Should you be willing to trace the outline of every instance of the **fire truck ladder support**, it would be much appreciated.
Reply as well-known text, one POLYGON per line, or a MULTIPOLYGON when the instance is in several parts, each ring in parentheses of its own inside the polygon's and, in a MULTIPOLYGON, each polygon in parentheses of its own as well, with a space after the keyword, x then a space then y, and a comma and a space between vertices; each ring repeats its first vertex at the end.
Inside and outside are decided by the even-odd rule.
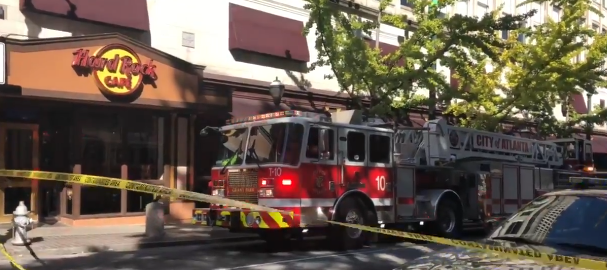
POLYGON ((522 163, 550 167, 555 167, 563 165, 562 148, 552 142, 534 140, 504 134, 452 126, 443 119, 427 121, 422 128, 403 128, 395 131, 394 146, 395 160, 400 164, 410 164, 436 166, 440 166, 460 160, 474 159, 479 160, 493 160, 522 163))

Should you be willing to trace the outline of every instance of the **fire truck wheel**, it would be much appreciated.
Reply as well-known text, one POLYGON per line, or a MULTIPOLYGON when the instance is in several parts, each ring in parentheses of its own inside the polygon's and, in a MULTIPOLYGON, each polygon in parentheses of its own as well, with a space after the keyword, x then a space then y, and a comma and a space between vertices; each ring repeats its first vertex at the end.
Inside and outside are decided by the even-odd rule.
POLYGON ((462 211, 457 207, 458 203, 452 200, 449 199, 445 200, 441 200, 438 206, 437 212, 436 221, 432 222, 432 228, 435 234, 441 237, 450 238, 459 238, 461 235, 463 224, 462 215, 462 211))
MULTIPOLYGON (((328 239, 335 248, 340 250, 357 249, 362 248, 369 236, 369 233, 358 229, 349 228, 341 226, 332 225, 329 232, 328 239)), ((344 223, 350 223, 364 225, 370 225, 369 221, 374 217, 369 217, 369 212, 361 201, 353 197, 348 197, 343 200, 337 209, 335 216, 336 221, 344 223)))

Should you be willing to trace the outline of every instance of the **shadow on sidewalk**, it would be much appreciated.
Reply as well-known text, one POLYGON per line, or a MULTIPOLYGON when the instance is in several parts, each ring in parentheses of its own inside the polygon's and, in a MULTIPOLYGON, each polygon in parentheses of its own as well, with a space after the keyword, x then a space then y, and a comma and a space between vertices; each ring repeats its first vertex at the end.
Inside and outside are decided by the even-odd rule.
POLYGON ((231 246, 213 247, 198 246, 170 249, 172 248, 140 250, 127 252, 120 252, 106 251, 74 257, 54 258, 45 260, 46 265, 35 263, 23 265, 26 270, 83 270, 87 269, 106 270, 114 269, 147 270, 151 269, 166 270, 180 269, 184 270, 227 269, 254 264, 259 265, 250 269, 264 269, 264 264, 275 262, 283 262, 270 267, 275 270, 291 270, 293 265, 288 261, 296 261, 308 257, 316 257, 320 259, 308 260, 306 263, 315 269, 379 269, 377 265, 386 266, 386 270, 391 269, 406 261, 425 255, 428 251, 412 248, 407 253, 407 258, 399 259, 381 252, 363 252, 348 256, 336 256, 334 252, 325 248, 325 242, 319 241, 311 243, 307 241, 301 242, 294 241, 291 245, 280 247, 271 247, 260 241, 255 243, 231 246))
MULTIPOLYGON (((214 230, 188 224, 167 224, 165 229, 166 237, 152 239, 146 237, 145 233, 110 233, 102 234, 98 231, 88 235, 82 235, 82 231, 73 235, 63 235, 51 230, 44 233, 50 233, 47 239, 40 237, 30 237, 33 245, 22 247, 16 247, 11 244, 13 233, 12 228, 6 229, 0 237, 1 243, 7 244, 7 250, 18 263, 28 257, 33 259, 37 262, 24 265, 25 269, 49 269, 49 267, 57 267, 57 269, 64 269, 65 262, 69 264, 73 261, 79 265, 83 261, 90 261, 94 264, 104 263, 107 256, 121 260, 123 254, 130 256, 146 249, 163 248, 172 247, 176 248, 188 246, 194 248, 198 246, 202 248, 209 244, 226 244, 254 240, 258 240, 258 236, 246 235, 237 236, 224 229, 214 230), (56 258, 60 256, 72 257, 79 256, 73 260, 49 259, 44 258, 56 258)), ((3 264, 8 264, 8 261, 3 262, 0 257, 0 269, 5 269, 3 264)))
MULTIPOLYGON (((246 240, 232 239, 227 239, 220 237, 225 235, 236 236, 222 229, 208 231, 213 237, 217 237, 217 241, 208 243, 194 239, 190 242, 184 241, 160 241, 147 239, 144 234, 132 234, 130 238, 137 238, 136 243, 133 249, 126 251, 117 250, 111 246, 97 245, 86 246, 86 251, 59 257, 61 255, 42 255, 42 251, 28 247, 28 251, 34 260, 21 265, 27 270, 84 270, 93 268, 97 270, 122 269, 136 270, 163 269, 169 270, 176 269, 195 269, 199 270, 236 267, 251 263, 246 260, 257 258, 263 263, 285 260, 289 258, 301 258, 301 256, 319 256, 319 254, 332 254, 326 247, 326 242, 321 241, 311 245, 304 244, 310 241, 299 242, 295 241, 286 246, 269 246, 260 241, 250 242, 253 238, 259 241, 259 238, 251 236, 246 240), (243 242, 240 246, 237 242, 243 242), (38 258, 39 254, 43 259, 38 258), (301 255, 302 253, 311 255, 301 255)), ((423 256, 426 251, 413 249, 406 259, 395 258, 390 256, 380 256, 374 253, 360 253, 355 256, 339 256, 339 263, 332 261, 328 261, 323 264, 318 263, 315 268, 326 269, 375 269, 374 262, 392 266, 397 266, 400 262, 423 256)), ((192 230, 201 228, 194 225, 183 225, 177 226, 167 225, 167 232, 183 234, 186 239, 192 234, 192 230)), ((12 237, 12 230, 8 230, 1 238, 3 244, 12 237)), ((272 266, 273 270, 291 270, 287 267, 272 266)), ((26 257, 16 257, 18 263, 23 263, 26 257)), ((0 269, 7 269, 2 265, 6 262, 0 262, 0 269)))
MULTIPOLYGON (((1 242, 4 246, 8 241, 14 237, 14 233, 16 232, 20 234, 23 238, 25 238, 20 232, 16 231, 11 226, 11 228, 4 230, 4 232, 0 237, 0 244, 1 242)), ((31 257, 42 266, 47 266, 46 262, 40 259, 30 245, 29 244, 24 246, 28 251, 31 257)), ((30 244, 43 241, 44 239, 41 237, 35 237, 30 239, 30 244)), ((16 269, 20 269, 15 265, 11 263, 12 268, 16 269)), ((10 259, 17 260, 14 257, 10 259)))

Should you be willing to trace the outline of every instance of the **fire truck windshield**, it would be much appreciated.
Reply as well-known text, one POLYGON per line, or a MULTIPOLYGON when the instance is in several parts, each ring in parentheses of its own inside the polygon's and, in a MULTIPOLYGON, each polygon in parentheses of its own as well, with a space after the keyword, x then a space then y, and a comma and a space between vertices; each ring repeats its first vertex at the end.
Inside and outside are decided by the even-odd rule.
POLYGON ((223 131, 220 133, 223 135, 222 142, 223 147, 219 150, 217 158, 215 164, 217 166, 226 167, 224 166, 238 165, 242 164, 243 160, 244 150, 246 142, 247 128, 238 129, 223 131))
POLYGON ((251 128, 248 143, 249 151, 244 151, 247 153, 245 163, 258 165, 263 164, 276 163, 292 165, 298 165, 302 146, 302 141, 304 130, 304 125, 295 123, 277 123, 260 126, 255 126, 251 128))

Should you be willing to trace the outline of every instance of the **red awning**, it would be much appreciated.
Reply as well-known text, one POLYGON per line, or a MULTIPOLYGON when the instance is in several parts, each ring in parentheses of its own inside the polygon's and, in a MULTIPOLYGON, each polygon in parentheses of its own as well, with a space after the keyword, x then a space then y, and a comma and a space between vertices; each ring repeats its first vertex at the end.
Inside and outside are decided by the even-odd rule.
POLYGON ((229 8, 229 50, 241 50, 255 52, 303 62, 307 62, 311 59, 306 38, 303 34, 303 30, 304 26, 303 22, 283 17, 230 3, 229 8))
POLYGON ((607 137, 593 135, 592 138, 592 145, 593 153, 606 154, 607 154, 607 137))
POLYGON ((584 114, 588 113, 588 108, 587 110, 586 102, 582 94, 580 93, 575 93, 570 96, 570 101, 572 106, 576 113, 580 114, 584 114))
POLYGON ((147 0, 46 0, 20 0, 20 5, 21 9, 33 12, 39 12, 52 15, 56 15, 69 18, 68 19, 89 21, 139 30, 146 31, 150 30, 147 4, 147 0))
POLYGON ((409 120, 411 121, 412 127, 423 127, 426 122, 426 121, 422 115, 420 114, 412 114, 414 115, 410 115, 409 120))
POLYGON ((406 127, 423 127, 426 121, 425 118, 428 115, 424 113, 413 112, 409 112, 406 116, 401 118, 401 119, 398 123, 399 126, 406 127))
MULTIPOLYGON (((381 51, 382 56, 388 55, 388 54, 396 52, 399 48, 399 46, 397 46, 381 42, 379 44, 379 48, 381 51)), ((376 44, 376 40, 366 39, 365 40, 368 44, 370 47, 375 48, 376 44)))
MULTIPOLYGON (((396 52, 399 48, 399 46, 389 44, 381 42, 379 43, 379 47, 382 56, 385 56, 392 53, 396 52)), ((375 48, 376 44, 375 40, 367 39, 365 39, 365 40, 371 48, 375 48)), ((400 60, 398 64, 400 66, 404 65, 404 60, 400 60)))

